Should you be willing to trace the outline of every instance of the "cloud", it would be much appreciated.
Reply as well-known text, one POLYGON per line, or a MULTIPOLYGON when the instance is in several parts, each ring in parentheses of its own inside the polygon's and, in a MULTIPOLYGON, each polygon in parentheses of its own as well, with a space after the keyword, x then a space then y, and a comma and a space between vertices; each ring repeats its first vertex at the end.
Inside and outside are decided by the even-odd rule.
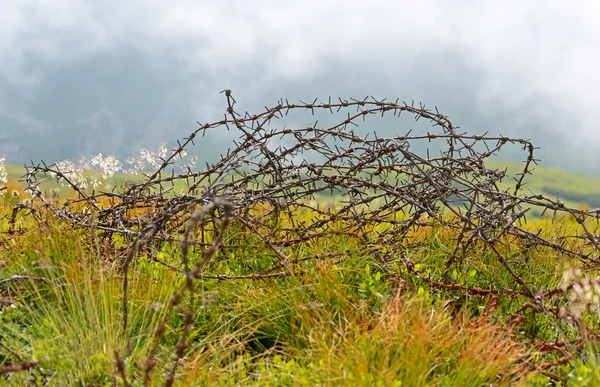
MULTIPOLYGON (((600 118, 594 99, 600 83, 596 68, 600 56, 595 38, 600 35, 600 26, 595 20, 600 4, 592 1, 571 3, 556 0, 485 2, 472 0, 458 3, 439 0, 409 1, 219 1, 183 1, 133 0, 127 1, 25 0, 4 5, 0 20, 0 100, 14 115, 27 116, 30 132, 39 128, 56 133, 105 108, 121 117, 122 131, 112 139, 130 145, 152 147, 142 135, 164 139, 163 128, 172 124, 165 134, 183 136, 192 131, 195 120, 214 121, 223 115, 222 88, 232 88, 244 109, 255 109, 275 102, 278 97, 305 98, 335 96, 349 97, 370 94, 381 97, 423 100, 430 105, 437 104, 447 113, 453 113, 466 130, 482 132, 488 129, 522 137, 544 136, 545 158, 555 157, 556 150, 567 149, 572 158, 590 163, 598 161, 595 153, 582 156, 581 146, 591 150, 600 145, 600 134, 596 125, 600 118), (53 106, 53 114, 48 113, 44 106, 53 106), (140 101, 137 105, 120 96, 140 101), (80 80, 84 73, 91 79, 80 80)), ((13 121, 0 118, 7 134, 19 131, 13 121)), ((81 126, 79 136, 84 137, 93 130, 81 126)))
POLYGON ((126 139, 125 130, 122 118, 115 112, 107 109, 103 109, 91 113, 85 118, 78 120, 78 129, 89 132, 91 135, 86 138, 86 142, 82 147, 78 147, 80 152, 84 155, 94 154, 104 149, 110 149, 115 144, 120 144, 124 143, 126 139))

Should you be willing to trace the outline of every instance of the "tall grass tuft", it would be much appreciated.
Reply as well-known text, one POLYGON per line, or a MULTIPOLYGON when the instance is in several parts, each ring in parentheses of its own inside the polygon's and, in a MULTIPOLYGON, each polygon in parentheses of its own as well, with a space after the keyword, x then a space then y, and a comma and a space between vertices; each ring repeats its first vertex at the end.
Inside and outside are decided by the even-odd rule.
MULTIPOLYGON (((125 355, 127 350, 122 329, 121 300, 121 281, 101 267, 90 262, 72 262, 47 268, 45 277, 49 282, 32 281, 20 289, 23 300, 19 307, 24 327, 4 335, 5 342, 25 353, 32 359, 40 362, 41 368, 53 385, 102 385, 116 382, 115 351, 125 355)), ((169 294, 170 282, 139 280, 148 273, 138 272, 133 281, 131 291, 133 295, 130 307, 132 352, 128 362, 141 361, 148 350, 151 334, 162 314, 163 309, 152 305, 148 300, 154 300, 159 305, 166 300, 169 294)), ((14 374, 14 383, 23 382, 24 375, 14 374)))

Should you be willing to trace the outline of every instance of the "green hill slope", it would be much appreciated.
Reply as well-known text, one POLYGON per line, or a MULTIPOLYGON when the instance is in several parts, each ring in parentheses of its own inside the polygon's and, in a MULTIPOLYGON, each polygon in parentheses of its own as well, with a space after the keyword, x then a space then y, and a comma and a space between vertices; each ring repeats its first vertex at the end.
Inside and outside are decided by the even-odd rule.
MULTIPOLYGON (((556 168, 539 165, 534 167, 533 173, 526 177, 525 189, 553 198, 558 197, 568 205, 575 207, 600 208, 600 179, 578 174, 568 173, 556 168)), ((486 162, 487 168, 507 170, 507 175, 514 176, 522 170, 523 164, 518 162, 490 159, 486 162)), ((16 184, 25 172, 24 166, 8 165, 6 167, 10 181, 16 184)), ((123 175, 116 175, 108 180, 106 186, 101 188, 105 190, 125 183, 129 177, 123 175)), ((49 177, 42 185, 42 189, 49 190, 58 188, 61 193, 67 193, 66 188, 61 186, 53 179, 49 177)), ((504 189, 514 185, 514 179, 508 178, 503 181, 504 189)))
MULTIPOLYGON (((6 165, 5 167, 8 174, 9 185, 19 185, 24 189, 26 186, 25 182, 19 182, 26 172, 25 168, 23 166, 13 165, 6 165)), ((58 193, 61 195, 68 194, 70 189, 58 183, 54 177, 47 176, 43 181, 39 188, 43 191, 48 191, 58 189, 58 193)), ((125 175, 114 175, 114 176, 106 180, 105 184, 98 188, 102 190, 109 190, 116 186, 118 186, 126 183, 129 178, 125 175)))
MULTIPOLYGON (((539 165, 534 167, 532 174, 526 177, 526 181, 525 190, 530 190, 538 194, 553 198, 559 198, 570 206, 582 206, 588 208, 600 208, 600 179, 578 174, 568 173, 556 168, 539 165)), ((487 167, 493 169, 507 169, 507 175, 514 176, 522 171, 523 163, 500 160, 490 160, 485 163, 487 167)), ((514 180, 508 179, 502 183, 507 187, 515 184, 514 180)))

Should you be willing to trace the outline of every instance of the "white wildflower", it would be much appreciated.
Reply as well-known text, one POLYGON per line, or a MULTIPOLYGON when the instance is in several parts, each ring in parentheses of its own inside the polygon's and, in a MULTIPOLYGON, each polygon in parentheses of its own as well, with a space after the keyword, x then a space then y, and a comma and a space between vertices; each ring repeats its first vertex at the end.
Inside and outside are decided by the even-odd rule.
POLYGON ((0 158, 0 183, 7 183, 8 181, 8 174, 5 168, 4 161, 5 163, 5 158, 6 157, 2 156, 0 158))
POLYGON ((150 165, 154 169, 158 168, 163 164, 163 160, 166 156, 167 152, 167 145, 164 143, 159 146, 158 150, 154 151, 142 148, 139 153, 138 157, 127 158, 126 162, 131 166, 126 172, 133 174, 140 172, 146 171, 150 165))
POLYGON ((574 318, 579 318, 585 310, 600 313, 600 281, 597 279, 591 279, 583 278, 581 269, 577 269, 569 270, 564 272, 560 287, 567 293, 567 303, 566 308, 561 308, 559 316, 567 320, 574 318))
POLYGON ((111 155, 103 157, 102 153, 100 153, 90 159, 90 165, 99 169, 103 180, 104 180, 112 176, 116 173, 122 170, 122 165, 120 161, 111 155))
MULTIPOLYGON (((84 174, 84 170, 81 168, 76 166, 72 161, 68 160, 64 160, 56 163, 55 166, 56 170, 59 172, 72 183, 76 185, 82 189, 86 188, 88 184, 87 179, 84 174)), ((64 182, 60 176, 58 180, 62 182, 60 183, 64 186, 64 182)), ((51 173, 53 175, 57 174, 51 173)))

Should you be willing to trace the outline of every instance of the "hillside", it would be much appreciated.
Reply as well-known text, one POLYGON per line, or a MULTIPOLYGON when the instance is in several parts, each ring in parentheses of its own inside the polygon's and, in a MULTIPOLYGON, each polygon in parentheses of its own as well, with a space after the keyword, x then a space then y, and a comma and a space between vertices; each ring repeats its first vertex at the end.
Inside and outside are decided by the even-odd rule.
MULTIPOLYGON (((571 207, 592 208, 600 208, 600 179, 584 175, 568 173, 558 168, 537 165, 533 170, 532 174, 526 177, 525 189, 553 198, 557 197, 567 205, 571 207)), ((486 166, 491 169, 507 170, 507 176, 515 176, 522 170, 523 164, 518 162, 493 159, 486 160, 486 166)), ((10 183, 17 184, 25 172, 25 168, 17 165, 6 165, 10 183)), ((107 180, 102 189, 108 190, 132 180, 131 176, 117 174, 107 180)), ((52 178, 48 178, 41 184, 42 190, 58 189, 60 194, 68 193, 67 189, 59 184, 52 178)), ((502 181, 501 188, 509 188, 514 186, 514 181, 511 177, 502 181)), ((177 189, 185 187, 182 185, 177 189)), ((24 188, 24 184, 19 185, 24 188)))
MULTIPOLYGON (((8 174, 9 187, 19 187, 22 189, 27 188, 25 182, 20 182, 27 170, 22 166, 14 165, 6 165, 6 170, 8 174)), ((49 192, 52 190, 58 190, 58 195, 64 195, 70 192, 68 188, 56 182, 55 178, 47 176, 40 185, 40 189, 44 192, 45 191, 49 192)), ((107 179, 104 185, 99 189, 109 190, 116 186, 125 184, 128 179, 128 177, 124 175, 119 175, 117 174, 107 179)))
MULTIPOLYGON (((573 207, 600 208, 600 179, 584 175, 568 173, 558 168, 539 165, 534 167, 532 174, 526 178, 525 190, 529 189, 538 194, 542 194, 549 197, 558 197, 568 205, 573 207)), ((522 170, 524 164, 516 162, 501 160, 490 160, 485 162, 488 168, 497 169, 507 169, 507 175, 514 176, 522 170)), ((504 182, 506 187, 514 186, 514 180, 510 179, 504 182)))

